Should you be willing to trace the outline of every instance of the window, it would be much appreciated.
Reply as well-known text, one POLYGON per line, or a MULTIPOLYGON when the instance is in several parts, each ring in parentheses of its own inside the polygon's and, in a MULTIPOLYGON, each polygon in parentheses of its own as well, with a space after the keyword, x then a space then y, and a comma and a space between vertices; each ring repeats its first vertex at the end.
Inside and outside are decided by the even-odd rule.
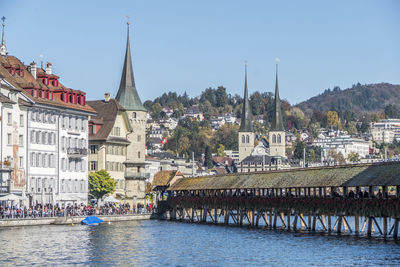
POLYGON ((7 135, 7 143, 8 145, 12 145, 12 135, 13 134, 9 133, 7 135))
POLYGON ((35 143, 35 131, 32 130, 31 132, 31 136, 30 141, 31 143, 35 143))
POLYGON ((62 180, 61 183, 61 192, 65 192, 65 180, 62 180))
POLYGON ((35 121, 35 115, 34 111, 32 111, 30 112, 31 118, 32 119, 30 120, 35 121))
POLYGON ((42 167, 47 167, 47 154, 43 154, 42 159, 42 167))
POLYGON ((90 161, 90 171, 96 171, 97 169, 97 161, 90 161))
POLYGON ((35 165, 35 153, 32 152, 31 154, 30 165, 32 167, 36 166, 35 165))
POLYGON ((24 118, 23 114, 20 114, 20 127, 23 127, 24 125, 24 118))
POLYGON ((89 125, 89 134, 95 134, 95 125, 89 125))
POLYGON ((242 143, 245 143, 245 137, 246 136, 242 135, 242 143))
POLYGON ((246 143, 249 143, 250 142, 249 135, 247 135, 246 138, 246 143))
POLYGON ((23 158, 21 155, 19 158, 19 168, 24 168, 24 165, 23 158))
POLYGON ((36 155, 36 167, 40 167, 41 161, 41 155, 42 154, 38 153, 36 155))
POLYGON ((272 139, 272 143, 276 143, 276 136, 277 135, 273 134, 272 139))
POLYGON ((64 153, 65 151, 65 140, 66 142, 64 135, 61 139, 61 149, 64 153))
POLYGON ((141 140, 141 135, 138 135, 137 137, 137 141, 140 142, 141 140))
POLYGON ((98 150, 98 145, 90 145, 90 154, 97 154, 98 150))
POLYGON ((120 127, 114 127, 113 130, 113 135, 116 136, 120 136, 120 127))
POLYGON ((70 118, 70 122, 69 129, 75 129, 75 118, 70 118))
POLYGON ((62 158, 61 163, 61 168, 64 172, 66 169, 66 159, 64 158, 62 158))
POLYGON ((47 134, 48 133, 44 132, 42 134, 42 144, 47 144, 47 134))
POLYGON ((7 123, 8 125, 12 125, 12 113, 7 113, 7 123))
POLYGON ((36 133, 36 144, 40 144, 41 132, 40 131, 36 133))
POLYGON ((277 136, 277 143, 281 143, 281 136, 279 133, 277 136))
POLYGON ((132 114, 132 118, 136 119, 137 115, 136 116, 136 112, 133 112, 132 114))
POLYGON ((140 151, 138 151, 138 158, 140 158, 140 151))
POLYGON ((23 139, 23 135, 19 135, 19 146, 23 146, 24 145, 23 142, 24 144, 23 139))

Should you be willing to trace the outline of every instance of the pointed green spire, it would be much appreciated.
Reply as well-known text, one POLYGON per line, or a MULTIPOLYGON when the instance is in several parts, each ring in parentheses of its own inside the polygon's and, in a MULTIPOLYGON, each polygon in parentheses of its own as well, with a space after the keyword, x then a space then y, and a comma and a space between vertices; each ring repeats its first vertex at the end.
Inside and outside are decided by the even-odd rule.
POLYGON ((243 107, 241 117, 241 122, 239 132, 253 132, 252 115, 248 98, 247 78, 247 62, 245 65, 245 77, 244 92, 244 96, 243 107))
POLYGON ((282 118, 281 103, 279 96, 278 76, 278 61, 277 59, 276 68, 276 79, 275 90, 274 109, 274 114, 272 120, 271 130, 274 131, 284 131, 283 120, 282 118))
POLYGON ((5 44, 5 36, 4 38, 5 32, 5 20, 6 18, 4 16, 1 18, 2 22, 2 38, 0 46, 0 55, 2 56, 6 56, 7 54, 7 50, 5 44))
POLYGON ((125 57, 123 69, 121 79, 120 86, 117 94, 116 99, 125 109, 129 110, 142 111, 146 111, 141 101, 136 89, 132 65, 131 54, 130 50, 129 29, 129 22, 127 22, 127 41, 125 57))

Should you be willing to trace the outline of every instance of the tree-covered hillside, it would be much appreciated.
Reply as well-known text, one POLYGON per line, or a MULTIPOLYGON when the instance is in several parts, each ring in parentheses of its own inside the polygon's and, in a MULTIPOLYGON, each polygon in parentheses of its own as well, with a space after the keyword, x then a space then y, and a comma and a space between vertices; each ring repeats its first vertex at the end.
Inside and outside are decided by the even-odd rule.
POLYGON ((323 112, 334 110, 338 112, 342 112, 347 110, 359 114, 381 111, 388 107, 393 106, 398 109, 400 105, 400 85, 394 85, 386 83, 363 85, 359 83, 350 88, 343 90, 336 86, 333 90, 328 89, 323 93, 298 104, 297 106, 303 110, 306 114, 311 115, 316 110, 323 112))

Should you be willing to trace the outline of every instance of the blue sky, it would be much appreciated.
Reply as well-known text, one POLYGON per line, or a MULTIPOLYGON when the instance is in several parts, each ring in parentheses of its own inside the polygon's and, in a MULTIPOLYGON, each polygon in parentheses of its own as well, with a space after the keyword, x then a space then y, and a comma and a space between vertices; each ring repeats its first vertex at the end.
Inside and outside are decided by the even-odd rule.
POLYGON ((65 85, 72 88, 86 91, 89 99, 100 99, 108 91, 115 97, 119 84, 126 42, 126 14, 131 18, 131 45, 136 84, 142 100, 152 99, 170 90, 182 94, 185 90, 192 96, 197 96, 207 87, 226 86, 228 93, 243 93, 244 60, 248 61, 248 77, 249 91, 273 91, 275 58, 279 57, 280 95, 294 104, 302 101, 336 85, 344 89, 358 82, 363 83, 389 82, 400 85, 400 1, 222 1, 131 1, 22 1, 0 0, 0 16, 6 16, 6 43, 9 53, 18 57, 27 64, 34 60, 39 63, 43 54, 43 60, 53 63, 54 71, 65 85))

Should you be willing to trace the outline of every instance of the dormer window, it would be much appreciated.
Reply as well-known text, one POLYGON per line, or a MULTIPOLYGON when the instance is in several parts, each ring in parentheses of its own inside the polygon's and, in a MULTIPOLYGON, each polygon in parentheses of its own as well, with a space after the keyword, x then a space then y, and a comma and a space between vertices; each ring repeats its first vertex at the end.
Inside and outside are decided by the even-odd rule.
POLYGON ((69 94, 69 101, 70 103, 74 103, 73 98, 73 94, 69 94))

